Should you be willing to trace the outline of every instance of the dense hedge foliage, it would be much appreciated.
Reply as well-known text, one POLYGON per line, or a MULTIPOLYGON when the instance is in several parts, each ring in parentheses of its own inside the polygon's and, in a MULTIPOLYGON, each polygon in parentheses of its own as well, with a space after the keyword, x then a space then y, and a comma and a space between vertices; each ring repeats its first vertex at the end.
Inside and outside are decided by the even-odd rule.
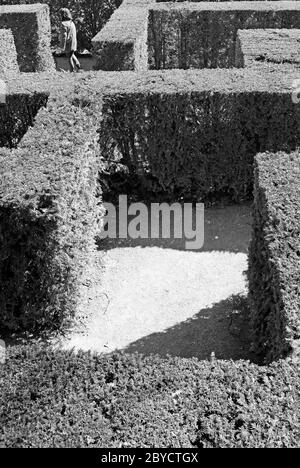
POLYGON ((250 8, 247 2, 236 7, 234 3, 219 3, 212 5, 209 9, 200 2, 196 5, 167 4, 161 4, 150 11, 149 20, 149 66, 153 69, 180 68, 184 69, 191 68, 224 68, 233 67, 235 62, 235 46, 238 29, 276 28, 300 28, 300 3, 290 3, 284 8, 275 9, 271 2, 262 2, 250 8))
POLYGON ((59 10, 64 7, 69 8, 73 15, 74 20, 78 30, 78 43, 79 49, 91 49, 91 39, 101 30, 116 8, 121 4, 122 0, 37 0, 5 0, 5 4, 25 4, 44 3, 48 4, 50 8, 52 31, 52 44, 55 48, 58 44, 60 26, 60 19, 59 10))
POLYGON ((300 395, 299 368, 282 362, 266 367, 260 367, 247 362, 217 361, 213 363, 191 359, 148 357, 144 358, 139 355, 115 355, 104 357, 82 353, 74 354, 27 347, 9 348, 9 358, 4 366, 0 366, 0 415, 2 423, 0 429, 0 447, 203 447, 298 447, 300 441, 299 418, 299 399, 300 395))
POLYGON ((98 229, 99 213, 96 196, 98 190, 97 181, 97 128, 94 122, 94 113, 87 108, 83 109, 72 103, 72 97, 58 94, 50 99, 47 107, 40 110, 36 118, 34 127, 29 129, 16 149, 12 150, 4 148, 0 150, 0 328, 17 329, 35 329, 45 327, 57 328, 67 318, 73 314, 76 305, 81 276, 94 249, 94 236, 98 229))
POLYGON ((19 142, 29 127, 34 124, 34 120, 39 109, 47 104, 48 96, 47 94, 7 94, 5 105, 0 105, 0 147, 15 147, 19 142))
POLYGON ((188 92, 176 93, 167 88, 167 78, 161 88, 162 92, 143 92, 140 85, 140 92, 107 96, 104 100, 103 115, 100 131, 100 138, 103 158, 107 161, 118 160, 132 179, 138 174, 144 195, 168 198, 172 200, 181 198, 196 200, 225 195, 236 201, 251 197, 253 176, 253 158, 259 151, 293 149, 299 144, 299 108, 293 104, 289 94, 261 92, 248 92, 233 93, 229 91, 217 92, 188 92))
POLYGON ((255 30, 239 30, 237 35, 236 44, 235 66, 239 67, 260 66, 262 63, 267 65, 271 63, 275 63, 279 64, 286 63, 300 64, 299 51, 300 29, 257 29, 255 30))
POLYGON ((300 270, 299 262, 300 252, 300 231, 299 222, 300 204, 299 195, 300 173, 300 153, 285 154, 281 153, 274 154, 268 153, 260 155, 256 158, 255 171, 255 191, 253 237, 251 245, 249 273, 252 322, 253 326, 256 352, 265 358, 267 362, 280 358, 292 353, 294 358, 300 358, 300 270))
MULTIPOLYGON (((54 63, 50 48, 50 28, 49 9, 47 5, 22 5, 6 6, 1 7, 0 16, 0 28, 10 29, 13 33, 19 67, 20 71, 25 72, 38 72, 54 70, 54 63)), ((5 43, 0 44, 3 53, 5 49, 5 43)))
POLYGON ((230 3, 224 5, 217 3, 208 7, 200 3, 196 4, 180 4, 172 3, 156 5, 156 0, 124 0, 122 6, 115 12, 110 20, 100 32, 93 38, 93 48, 98 57, 96 68, 107 71, 120 70, 134 70, 141 71, 148 68, 148 60, 150 68, 154 69, 177 68, 210 68, 234 66, 235 56, 235 42, 238 29, 249 28, 289 28, 300 27, 300 10, 295 3, 289 3, 283 8, 274 9, 273 5, 266 2, 259 2, 250 9, 247 1, 237 7, 230 3), (147 41, 149 52, 149 61, 148 58, 147 41))
POLYGON ((13 73, 18 73, 19 69, 17 61, 17 55, 13 36, 11 30, 7 29, 0 29, 0 76, 13 73))
POLYGON ((148 27, 148 7, 156 1, 148 0, 124 0, 120 8, 115 12, 110 20, 104 28, 94 37, 92 42, 94 52, 98 57, 95 69, 109 71, 130 70, 143 71, 148 69, 148 49, 147 45, 148 27))

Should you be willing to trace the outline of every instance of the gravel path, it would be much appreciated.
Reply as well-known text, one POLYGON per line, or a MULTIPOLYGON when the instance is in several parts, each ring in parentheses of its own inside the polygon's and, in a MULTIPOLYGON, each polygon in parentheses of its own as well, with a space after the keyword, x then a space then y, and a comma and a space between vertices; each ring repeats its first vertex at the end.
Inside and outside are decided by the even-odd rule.
POLYGON ((162 246, 136 241, 131 245, 124 241, 125 247, 118 242, 99 252, 99 259, 101 263, 101 283, 88 290, 88 300, 82 312, 81 321, 83 325, 80 330, 73 331, 63 346, 67 348, 89 350, 106 353, 119 349, 148 353, 172 354, 186 357, 195 356, 205 360, 214 351, 217 357, 229 359, 249 358, 249 335, 244 308, 247 291, 246 279, 244 273, 247 268, 247 255, 246 251, 249 240, 250 215, 248 207, 233 207, 223 210, 210 210, 206 215, 206 243, 203 250, 198 252, 181 250, 179 245, 174 247, 174 242, 170 241, 170 249, 164 240, 162 246), (223 244, 225 239, 230 251, 221 250, 212 250, 213 243, 223 244))

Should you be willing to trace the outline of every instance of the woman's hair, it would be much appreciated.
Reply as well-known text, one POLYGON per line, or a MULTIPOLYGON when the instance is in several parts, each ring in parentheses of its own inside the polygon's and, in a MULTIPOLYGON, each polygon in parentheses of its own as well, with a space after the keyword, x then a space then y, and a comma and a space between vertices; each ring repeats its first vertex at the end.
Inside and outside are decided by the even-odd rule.
POLYGON ((61 8, 60 11, 62 21, 65 21, 72 20, 72 15, 69 9, 65 8, 61 8))

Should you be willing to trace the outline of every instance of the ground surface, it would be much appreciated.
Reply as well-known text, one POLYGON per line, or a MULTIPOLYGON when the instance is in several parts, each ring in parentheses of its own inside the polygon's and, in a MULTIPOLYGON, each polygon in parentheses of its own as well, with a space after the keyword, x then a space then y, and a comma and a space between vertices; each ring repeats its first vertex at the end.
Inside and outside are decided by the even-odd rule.
MULTIPOLYGON (((92 71, 96 63, 96 60, 92 57, 88 56, 86 57, 79 57, 80 62, 83 70, 86 71, 92 71)), ((56 69, 60 71, 62 70, 65 71, 69 71, 69 63, 67 58, 63 56, 56 56, 55 59, 56 69)))
POLYGON ((104 240, 100 242, 101 283, 92 289, 88 289, 87 302, 82 310, 83 328, 72 333, 64 347, 102 352, 107 353, 117 349, 123 349, 130 352, 169 354, 185 357, 209 358, 213 351, 219 359, 247 359, 251 357, 249 353, 249 333, 245 307, 247 290, 245 272, 247 268, 247 251, 250 235, 250 208, 246 206, 206 209, 205 222, 205 244, 201 251, 185 251, 181 240, 142 240, 130 241, 104 240))

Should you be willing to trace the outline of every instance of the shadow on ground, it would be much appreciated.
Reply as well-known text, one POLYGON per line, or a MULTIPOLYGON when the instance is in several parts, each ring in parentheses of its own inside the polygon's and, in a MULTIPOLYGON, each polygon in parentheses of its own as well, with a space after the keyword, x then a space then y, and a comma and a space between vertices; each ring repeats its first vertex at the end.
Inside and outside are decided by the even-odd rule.
MULTIPOLYGON (((242 359, 255 361, 255 357, 250 351, 251 343, 247 299, 243 296, 234 296, 215 304, 213 307, 201 310, 193 317, 161 332, 148 335, 128 345, 123 351, 131 353, 138 352, 147 355, 151 354, 170 355, 188 358, 195 357, 202 360, 210 358, 212 352, 215 353, 216 358, 237 360, 242 359)), ((198 252, 211 252, 216 251, 247 254, 251 235, 251 204, 244 204, 209 208, 205 209, 204 230, 205 246, 198 252)), ((185 250, 185 240, 172 238, 166 239, 102 239, 98 241, 98 250, 108 250, 116 248, 133 247, 158 247, 168 249, 185 250)), ((151 229, 150 217, 149 216, 149 225, 151 229)))
MULTIPOLYGON (((249 204, 243 205, 236 205, 214 208, 209 208, 205 209, 204 224, 204 247, 198 251, 204 252, 219 251, 224 251, 236 253, 238 252, 247 253, 251 234, 251 208, 249 204)), ((98 250, 109 250, 114 248, 135 247, 157 247, 180 250, 185 250, 185 239, 176 239, 172 236, 167 239, 153 239, 149 238, 145 239, 98 239, 98 250)), ((149 215, 149 231, 151 231, 151 224, 149 215)), ((117 221, 117 233, 120 226, 117 221)), ((173 226, 171 224, 171 234, 173 230, 173 226)))
POLYGON ((242 296, 233 296, 216 304, 210 308, 201 310, 198 314, 188 320, 168 329, 163 332, 155 333, 140 339, 126 347, 123 351, 130 353, 137 352, 147 355, 154 354, 158 354, 164 356, 168 355, 189 358, 195 357, 201 360, 210 359, 211 353, 215 353, 216 359, 237 360, 241 359, 255 361, 255 356, 250 352, 251 342, 249 327, 249 313, 247 299, 242 296))
MULTIPOLYGON (((80 56, 80 54, 78 58, 79 58, 81 66, 83 71, 92 71, 94 68, 96 64, 96 60, 94 57, 90 56, 80 56)), ((62 71, 69 72, 69 62, 66 56, 54 56, 55 63, 57 71, 62 71)))

